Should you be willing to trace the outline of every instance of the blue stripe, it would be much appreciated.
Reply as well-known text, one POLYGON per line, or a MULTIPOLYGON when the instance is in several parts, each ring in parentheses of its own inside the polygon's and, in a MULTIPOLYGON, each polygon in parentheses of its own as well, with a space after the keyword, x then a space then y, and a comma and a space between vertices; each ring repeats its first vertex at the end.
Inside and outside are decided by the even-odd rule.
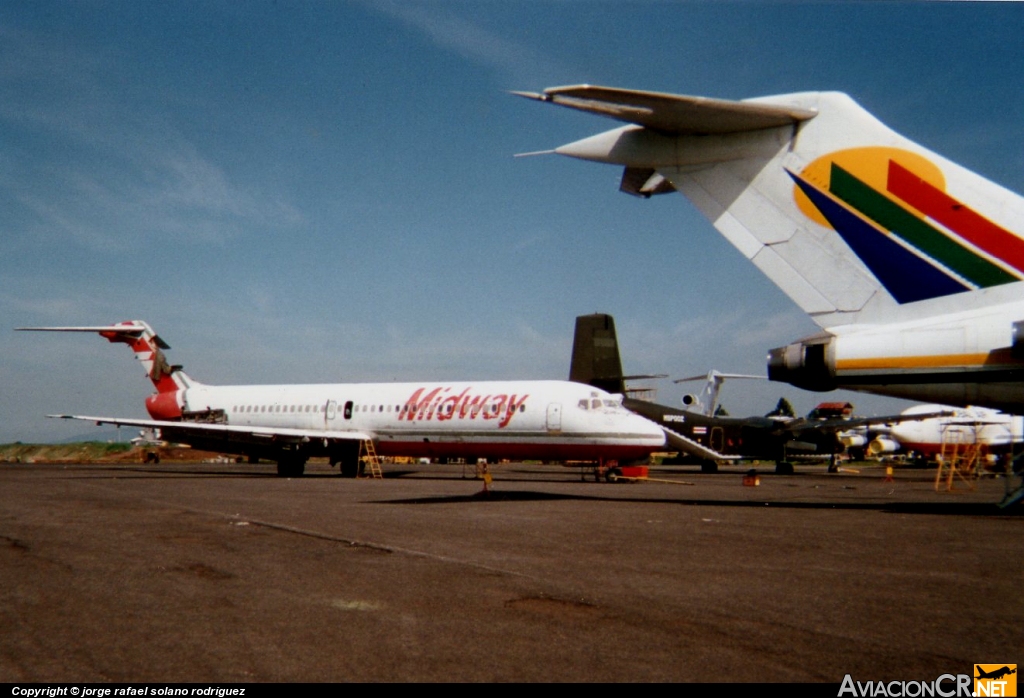
POLYGON ((898 303, 903 304, 944 296, 971 290, 968 286, 901 246, 887 235, 865 221, 823 192, 793 173, 786 171, 836 231, 898 303))

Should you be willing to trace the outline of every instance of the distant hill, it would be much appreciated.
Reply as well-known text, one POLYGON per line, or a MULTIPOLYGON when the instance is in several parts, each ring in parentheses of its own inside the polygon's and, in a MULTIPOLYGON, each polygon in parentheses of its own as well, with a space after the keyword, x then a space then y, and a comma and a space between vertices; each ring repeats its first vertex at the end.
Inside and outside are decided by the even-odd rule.
POLYGON ((161 462, 222 462, 235 457, 226 457, 218 453, 196 450, 180 446, 136 447, 127 442, 80 441, 72 443, 50 444, 24 444, 19 442, 10 444, 0 444, 0 463, 100 463, 109 464, 146 462, 147 454, 154 453, 158 455, 161 462))

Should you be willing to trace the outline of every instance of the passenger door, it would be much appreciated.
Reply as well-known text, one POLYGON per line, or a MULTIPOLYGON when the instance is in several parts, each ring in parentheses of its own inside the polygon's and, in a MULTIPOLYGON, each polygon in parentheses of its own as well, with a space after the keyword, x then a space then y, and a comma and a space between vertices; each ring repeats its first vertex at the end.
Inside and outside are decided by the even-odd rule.
POLYGON ((546 427, 549 432, 560 432, 562 428, 561 416, 561 403, 552 403, 547 406, 546 427))

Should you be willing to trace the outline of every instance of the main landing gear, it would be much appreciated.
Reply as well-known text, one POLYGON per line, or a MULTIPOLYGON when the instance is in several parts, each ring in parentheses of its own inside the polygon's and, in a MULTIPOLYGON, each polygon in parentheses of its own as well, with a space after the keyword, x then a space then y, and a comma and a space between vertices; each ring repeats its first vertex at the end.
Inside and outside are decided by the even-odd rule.
POLYGON ((301 477, 304 473, 306 461, 306 457, 298 453, 289 453, 282 455, 278 460, 277 471, 278 477, 301 477))

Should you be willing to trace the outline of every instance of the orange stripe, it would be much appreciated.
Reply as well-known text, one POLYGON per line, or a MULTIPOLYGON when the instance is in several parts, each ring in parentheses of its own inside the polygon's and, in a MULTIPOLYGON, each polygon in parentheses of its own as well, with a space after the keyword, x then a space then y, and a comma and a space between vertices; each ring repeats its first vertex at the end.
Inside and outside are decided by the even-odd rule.
POLYGON ((896 357, 878 357, 859 359, 836 360, 837 370, 867 370, 972 367, 1023 366, 1024 362, 1012 359, 1009 348, 986 353, 896 357))

